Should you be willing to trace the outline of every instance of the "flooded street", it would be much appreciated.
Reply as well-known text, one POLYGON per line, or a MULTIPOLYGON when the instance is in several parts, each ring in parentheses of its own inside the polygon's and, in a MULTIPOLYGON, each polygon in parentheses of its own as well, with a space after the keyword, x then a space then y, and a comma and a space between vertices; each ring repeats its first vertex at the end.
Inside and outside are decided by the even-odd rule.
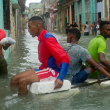
MULTIPOLYGON (((11 77, 15 75, 24 71, 39 67, 40 63, 38 59, 38 52, 37 47, 38 49, 38 44, 37 37, 33 38, 29 34, 27 30, 24 31, 26 32, 20 35, 19 34, 18 40, 16 43, 16 47, 10 55, 8 59, 7 58, 8 65, 8 69, 9 73, 8 76, 0 77, 0 110, 91 110, 89 109, 96 110, 109 110, 110 104, 110 86, 108 87, 100 87, 99 83, 88 87, 81 88, 69 91, 62 92, 49 94, 42 95, 38 95, 30 93, 30 92, 26 95, 22 96, 18 96, 17 91, 17 89, 11 89, 10 86, 9 87, 11 77)), ((83 36, 83 34, 78 44, 85 48, 87 48, 89 41, 95 36, 83 36)), ((67 34, 55 33, 56 32, 52 33, 56 38, 60 44, 63 43, 65 43, 67 38, 66 35, 67 34)), ((107 39, 107 43, 106 56, 107 59, 110 63, 110 39, 107 39)))

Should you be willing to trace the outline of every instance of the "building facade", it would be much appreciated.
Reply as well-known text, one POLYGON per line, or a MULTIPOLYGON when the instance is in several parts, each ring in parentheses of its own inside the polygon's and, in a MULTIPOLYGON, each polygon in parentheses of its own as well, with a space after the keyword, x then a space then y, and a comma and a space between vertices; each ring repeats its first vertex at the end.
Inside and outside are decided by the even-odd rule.
POLYGON ((35 16, 37 16, 41 11, 42 4, 40 3, 30 3, 29 6, 29 11, 30 17, 35 16))
POLYGON ((58 13, 57 4, 58 0, 55 0, 51 6, 50 7, 50 11, 49 9, 50 14, 51 26, 51 31, 58 31, 58 13))
POLYGON ((51 22, 52 14, 49 13, 51 12, 49 12, 52 4, 57 0, 43 0, 41 1, 42 5, 42 15, 41 16, 44 21, 45 28, 49 31, 50 31, 52 27, 51 24, 52 20, 51 22))
POLYGON ((67 31, 66 30, 67 23, 73 24, 71 23, 75 20, 74 11, 74 1, 72 0, 60 0, 56 3, 58 3, 58 31, 63 32, 67 31))
MULTIPOLYGON (((6 34, 6 37, 11 37, 16 40, 17 40, 18 26, 18 21, 19 17, 18 16, 18 12, 17 10, 19 9, 21 13, 24 11, 24 7, 23 7, 25 3, 25 0, 0 0, 0 28, 4 30, 5 30, 6 34)), ((13 49, 15 45, 13 45, 6 51, 5 52, 5 58, 7 58, 9 54, 13 49)))

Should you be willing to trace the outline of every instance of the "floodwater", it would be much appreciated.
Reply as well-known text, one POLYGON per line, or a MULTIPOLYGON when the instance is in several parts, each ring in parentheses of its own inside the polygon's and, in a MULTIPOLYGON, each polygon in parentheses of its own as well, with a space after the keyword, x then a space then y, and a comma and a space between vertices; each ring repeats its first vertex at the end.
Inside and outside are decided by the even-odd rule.
MULTIPOLYGON (((110 86, 105 87, 98 84, 97 84, 90 86, 81 88, 77 88, 69 91, 62 92, 49 94, 39 95, 33 94, 29 92, 29 93, 23 96, 18 96, 18 94, 17 89, 11 89, 10 86, 9 87, 11 77, 19 73, 30 69, 37 68, 39 67, 40 63, 38 60, 37 50, 38 44, 37 37, 33 38, 30 36, 27 30, 25 30, 25 33, 24 33, 18 37, 18 41, 16 43, 16 47, 10 55, 8 59, 7 60, 8 64, 8 68, 9 72, 8 76, 0 77, 0 110, 91 110, 89 109, 96 110, 110 110, 110 86)), ((95 36, 82 36, 82 37, 79 42, 79 46, 80 45, 86 48, 89 42, 95 36)), ((65 34, 57 33, 52 33, 57 39, 59 42, 60 43, 65 43, 67 38, 65 34)), ((110 63, 110 53, 109 49, 110 43, 109 45, 110 39, 107 39, 107 43, 106 56, 107 59, 110 63)))

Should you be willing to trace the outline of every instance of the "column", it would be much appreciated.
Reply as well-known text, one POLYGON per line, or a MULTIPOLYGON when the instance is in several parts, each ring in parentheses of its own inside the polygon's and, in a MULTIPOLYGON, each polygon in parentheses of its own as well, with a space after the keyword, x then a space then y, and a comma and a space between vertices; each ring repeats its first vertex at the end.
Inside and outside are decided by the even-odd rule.
POLYGON ((85 24, 85 0, 81 0, 81 4, 82 16, 82 24, 85 24))
POLYGON ((72 24, 72 5, 70 3, 70 24, 72 24))
POLYGON ((3 19, 3 0, 0 0, 0 28, 3 29, 4 28, 3 19))
POLYGON ((95 12, 95 7, 96 9, 95 4, 95 0, 90 0, 90 24, 92 24, 95 20, 95 15, 96 17, 95 12))

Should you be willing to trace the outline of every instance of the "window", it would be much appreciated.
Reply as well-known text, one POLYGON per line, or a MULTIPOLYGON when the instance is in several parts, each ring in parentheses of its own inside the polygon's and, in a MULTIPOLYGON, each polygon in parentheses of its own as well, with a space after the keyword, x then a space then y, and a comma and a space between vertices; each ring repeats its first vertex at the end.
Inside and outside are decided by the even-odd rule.
POLYGON ((10 30, 8 29, 10 29, 10 1, 8 0, 3 0, 3 10, 4 24, 4 29, 10 30))
POLYGON ((102 0, 97 0, 97 3, 100 2, 104 1, 102 0))

